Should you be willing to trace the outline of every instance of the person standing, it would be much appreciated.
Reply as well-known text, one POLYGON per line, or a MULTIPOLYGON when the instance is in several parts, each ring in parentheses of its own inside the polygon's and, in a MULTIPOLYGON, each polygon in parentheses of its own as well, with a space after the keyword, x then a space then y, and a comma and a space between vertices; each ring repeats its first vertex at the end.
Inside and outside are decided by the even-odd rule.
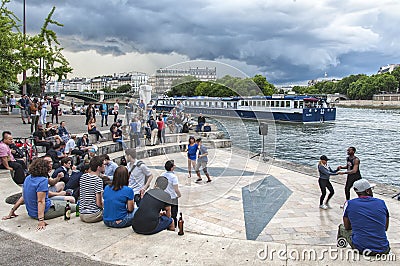
POLYGON ((339 172, 339 174, 347 174, 347 176, 345 188, 345 194, 346 200, 347 202, 350 198, 350 190, 354 183, 356 181, 362 178, 360 172, 359 165, 360 167, 360 162, 359 158, 355 156, 356 148, 354 147, 349 147, 347 150, 348 157, 347 158, 347 165, 343 166, 338 166, 337 170, 344 169, 348 170, 345 172, 339 172))
POLYGON ((136 117, 134 117, 132 122, 130 124, 130 147, 133 148, 133 144, 134 144, 134 148, 140 147, 141 128, 141 124, 140 120, 136 117))
POLYGON ((47 114, 47 101, 45 99, 41 99, 40 104, 41 105, 40 112, 39 124, 46 125, 47 121, 46 122, 47 114))
POLYGON ((30 117, 28 108, 29 108, 30 101, 27 95, 25 94, 23 94, 21 98, 17 103, 17 104, 21 110, 21 118, 23 122, 23 124, 26 124, 25 119, 26 117, 29 125, 30 123, 30 117))
POLYGON ((101 113, 102 118, 101 121, 101 127, 105 126, 104 125, 104 123, 107 127, 108 125, 108 116, 109 108, 105 100, 103 100, 99 108, 99 109, 101 113))
POLYGON ((54 123, 54 117, 56 117, 56 123, 58 123, 59 107, 60 103, 56 96, 54 95, 52 100, 50 101, 51 109, 52 119, 52 123, 54 123))
POLYGON ((16 97, 15 99, 14 95, 11 95, 10 99, 9 100, 9 106, 10 110, 9 110, 12 114, 13 108, 15 108, 16 104, 16 97))
POLYGON ((196 158, 198 147, 198 145, 196 144, 194 136, 190 136, 189 138, 187 150, 188 162, 188 178, 191 178, 191 169, 196 167, 196 158))
POLYGON ((160 114, 157 120, 158 134, 158 139, 160 144, 163 143, 165 143, 165 125, 163 119, 162 114, 160 114))
POLYGON ((344 207, 343 220, 343 224, 339 226, 339 236, 343 236, 353 249, 356 249, 364 255, 369 256, 374 256, 383 254, 387 254, 390 252, 390 248, 386 233, 389 225, 389 213, 385 203, 383 200, 373 197, 372 185, 365 179, 361 179, 354 182, 353 187, 359 198, 357 198, 347 201, 344 207))
POLYGON ((156 144, 158 133, 158 128, 157 124, 154 119, 153 116, 151 116, 148 122, 148 125, 150 129, 151 133, 151 146, 155 146, 156 144))
POLYGON ((322 155, 318 164, 319 179, 318 181, 321 192, 319 208, 323 209, 327 210, 326 209, 330 208, 329 201, 333 196, 334 194, 334 190, 332 184, 331 184, 329 179, 331 175, 338 175, 337 170, 333 171, 327 163, 328 159, 326 155, 322 155), (326 196, 326 189, 330 190, 329 191, 329 194, 326 200, 325 204, 324 205, 324 200, 326 196))
POLYGON ((195 167, 195 171, 197 175, 198 179, 197 178, 196 182, 201 182, 202 180, 200 173, 200 166, 203 170, 203 171, 207 178, 207 183, 211 182, 212 181, 208 172, 207 166, 208 162, 208 149, 202 143, 202 139, 200 138, 199 137, 196 141, 196 142, 198 146, 199 153, 198 154, 197 162, 195 167))
POLYGON ((116 99, 116 103, 115 101, 113 108, 114 119, 114 123, 117 122, 119 111, 119 99, 116 99))
POLYGON ((133 116, 134 110, 134 105, 132 101, 128 99, 126 99, 125 111, 126 125, 129 125, 133 116))
POLYGON ((177 224, 178 204, 178 198, 181 197, 181 193, 179 189, 179 185, 178 178, 174 172, 176 166, 174 162, 174 160, 168 160, 165 164, 165 168, 166 172, 162 173, 161 176, 167 177, 168 181, 168 185, 166 189, 164 191, 168 193, 170 195, 171 199, 171 218, 173 218, 175 224, 177 224))
POLYGON ((39 120, 40 115, 39 102, 37 97, 35 97, 32 102, 31 102, 29 107, 32 124, 31 122, 31 134, 36 131, 37 131, 37 128, 39 120))
POLYGON ((103 182, 99 175, 104 173, 105 169, 103 158, 99 156, 95 156, 90 160, 89 167, 90 167, 89 172, 82 175, 80 179, 80 218, 82 222, 91 223, 98 222, 103 220, 103 182))

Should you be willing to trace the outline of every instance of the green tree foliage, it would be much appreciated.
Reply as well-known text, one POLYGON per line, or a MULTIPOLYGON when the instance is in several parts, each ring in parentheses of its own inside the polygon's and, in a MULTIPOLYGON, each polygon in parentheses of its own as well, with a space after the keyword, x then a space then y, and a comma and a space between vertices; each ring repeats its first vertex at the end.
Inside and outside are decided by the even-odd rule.
POLYGON ((171 97, 176 96, 187 96, 192 97, 190 96, 195 96, 195 92, 196 88, 201 82, 194 77, 192 76, 185 76, 180 79, 174 80, 172 83, 171 91, 170 89, 167 93, 167 95, 171 97))
POLYGON ((252 79, 259 88, 264 95, 272 95, 278 92, 277 91, 275 87, 275 86, 267 81, 266 77, 263 76, 258 74, 253 77, 253 79, 252 79))
POLYGON ((0 61, 0 90, 8 89, 10 83, 17 83, 17 76, 21 71, 21 65, 20 60, 22 56, 22 42, 23 44, 22 34, 18 31, 19 29, 18 25, 19 21, 17 17, 9 10, 6 8, 6 4, 11 1, 7 0, 2 0, 0 8, 0 54, 1 52, 0 61))
POLYGON ((397 92, 400 87, 400 67, 398 67, 396 68, 392 71, 391 75, 394 76, 397 81, 397 92))
POLYGON ((132 90, 132 86, 130 84, 126 84, 121 86, 120 86, 117 88, 116 88, 115 92, 120 93, 127 93, 131 91, 132 90))
POLYGON ((59 81, 73 71, 67 60, 62 54, 62 49, 57 39, 56 33, 48 28, 51 25, 64 26, 51 18, 56 10, 54 6, 46 18, 39 34, 32 36, 28 36, 24 37, 20 30, 20 20, 10 11, 6 8, 6 4, 11 0, 1 0, 0 15, 0 50, 2 54, 0 61, 0 89, 4 89, 6 82, 17 82, 17 75, 21 73, 25 70, 30 70, 34 76, 41 76, 42 86, 53 77, 56 77, 59 81))

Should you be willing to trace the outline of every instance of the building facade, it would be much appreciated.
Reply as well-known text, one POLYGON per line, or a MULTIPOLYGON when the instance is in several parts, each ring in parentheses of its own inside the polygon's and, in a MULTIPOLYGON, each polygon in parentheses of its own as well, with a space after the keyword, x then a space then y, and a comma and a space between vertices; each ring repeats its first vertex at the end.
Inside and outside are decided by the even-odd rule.
POLYGON ((196 68, 182 69, 168 69, 170 68, 162 69, 158 69, 152 79, 152 85, 154 89, 153 93, 158 94, 164 94, 167 90, 171 89, 173 81, 180 79, 186 76, 192 76, 201 81, 215 81, 217 77, 216 72, 216 68, 200 68, 196 68))

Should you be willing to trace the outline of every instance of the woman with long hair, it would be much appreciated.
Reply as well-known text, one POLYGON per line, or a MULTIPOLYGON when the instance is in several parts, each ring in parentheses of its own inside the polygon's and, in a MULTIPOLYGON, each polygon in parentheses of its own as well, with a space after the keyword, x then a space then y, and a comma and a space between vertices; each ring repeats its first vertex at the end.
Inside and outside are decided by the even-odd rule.
POLYGON ((195 168, 196 164, 196 158, 198 147, 198 145, 196 144, 194 136, 190 136, 189 138, 187 150, 188 162, 188 178, 191 178, 191 171, 192 167, 195 168))
POLYGON ((319 207, 322 209, 326 210, 326 209, 330 208, 329 201, 332 197, 334 194, 334 190, 332 184, 331 184, 329 179, 331 175, 338 175, 337 170, 333 171, 327 163, 328 159, 326 155, 322 155, 318 164, 319 178, 318 182, 321 190, 320 203, 319 207), (324 204, 324 200, 326 196, 326 189, 330 190, 329 191, 329 194, 324 204))
POLYGON ((97 143, 100 143, 99 140, 100 137, 103 138, 102 134, 97 130, 96 126, 96 122, 95 118, 91 118, 88 123, 88 133, 90 134, 94 134, 96 135, 96 139, 97 143))
POLYGON ((135 211, 134 210, 134 194, 132 189, 128 187, 129 174, 127 168, 123 166, 119 166, 115 171, 113 177, 112 184, 105 187, 103 196, 104 200, 104 204, 103 221, 106 226, 117 228, 121 228, 131 226, 135 211))

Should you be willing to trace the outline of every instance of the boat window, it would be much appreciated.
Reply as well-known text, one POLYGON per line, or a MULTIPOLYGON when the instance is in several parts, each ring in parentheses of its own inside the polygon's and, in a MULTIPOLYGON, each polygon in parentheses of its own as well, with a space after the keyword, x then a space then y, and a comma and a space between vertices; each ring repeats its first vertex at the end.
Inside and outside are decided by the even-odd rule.
POLYGON ((266 101, 266 107, 270 107, 271 102, 270 101, 266 101))
POLYGON ((274 103, 276 102, 272 101, 271 102, 271 107, 274 107, 276 105, 274 103))
POLYGON ((275 107, 279 107, 280 105, 280 101, 276 101, 275 103, 275 107))
POLYGON ((244 101, 244 106, 249 106, 249 105, 248 101, 244 101))
POLYGON ((261 101, 257 101, 257 105, 258 107, 261 106, 261 101))
POLYGON ((304 104, 303 106, 304 102, 303 101, 299 101, 299 108, 303 108, 304 104))
POLYGON ((257 101, 253 101, 253 106, 257 106, 257 101))
POLYGON ((266 102, 264 101, 261 102, 263 108, 264 107, 265 107, 266 102))
POLYGON ((286 101, 286 107, 289 108, 290 108, 290 101, 286 101))
POLYGON ((298 104, 299 102, 298 101, 294 101, 294 108, 298 108, 298 104))

